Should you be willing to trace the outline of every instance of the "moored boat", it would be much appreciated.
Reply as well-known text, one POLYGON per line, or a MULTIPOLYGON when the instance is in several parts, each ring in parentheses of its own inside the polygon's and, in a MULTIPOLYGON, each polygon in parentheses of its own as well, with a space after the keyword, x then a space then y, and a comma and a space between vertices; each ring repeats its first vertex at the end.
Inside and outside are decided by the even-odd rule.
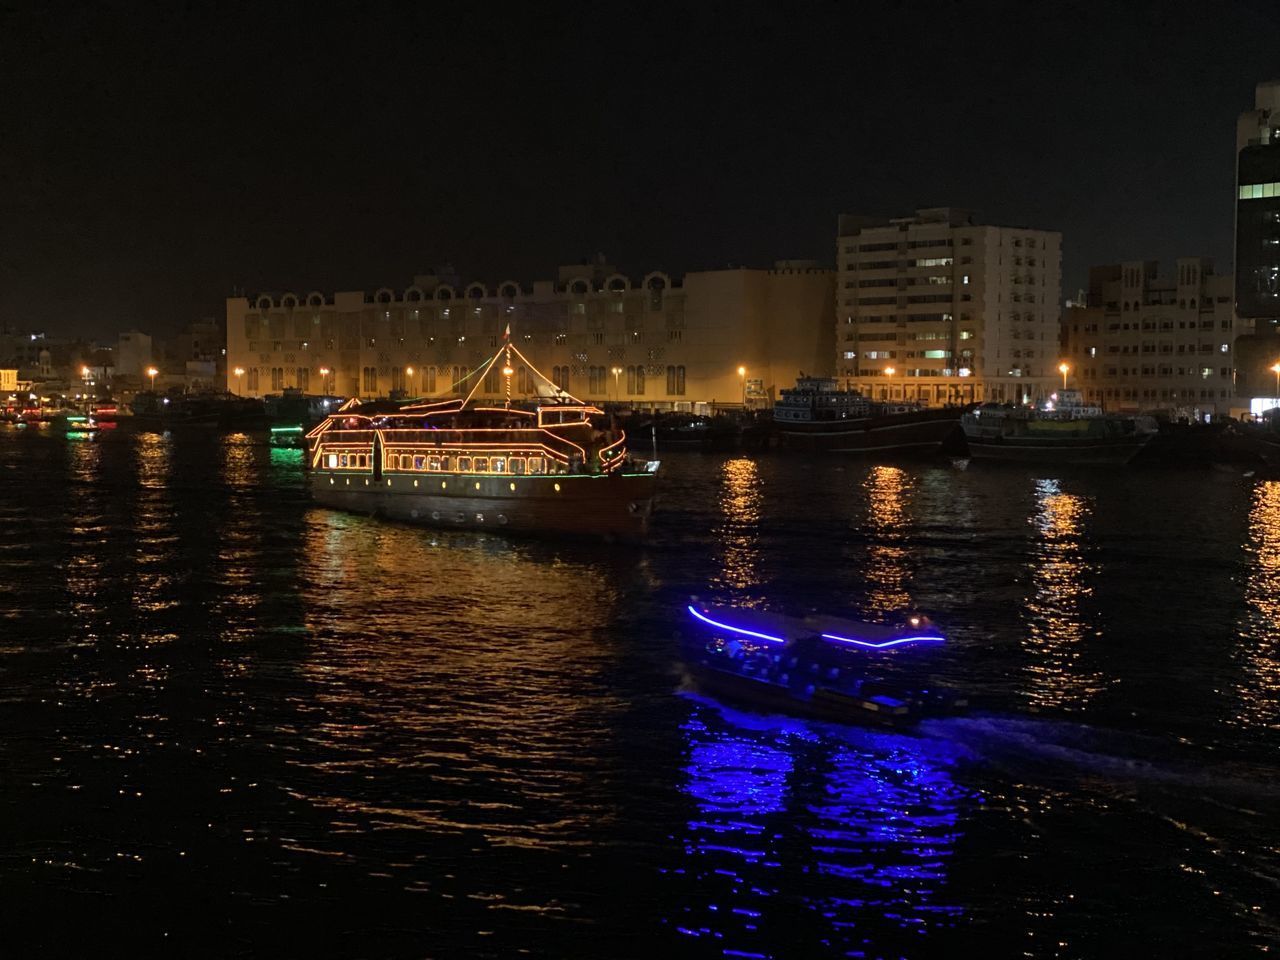
POLYGON ((1099 407, 1084 404, 1079 391, 1063 390, 1037 409, 985 404, 962 417, 962 426, 971 455, 979 459, 1031 462, 1057 462, 1087 464, 1126 464, 1158 434, 1158 424, 1150 417, 1106 414, 1099 407))
POLYGON ((900 622, 885 624, 830 617, 796 617, 750 609, 738 609, 694 603, 688 606, 690 633, 682 638, 684 660, 695 681, 707 692, 760 708, 849 723, 900 724, 964 708, 967 702, 946 691, 927 688, 914 689, 880 675, 878 659, 896 656, 911 648, 944 643, 943 633, 922 614, 909 613, 900 622))
POLYGON ((328 506, 431 526, 489 529, 517 533, 582 535, 626 539, 640 538, 648 528, 659 463, 633 464, 628 455, 623 432, 598 423, 604 412, 571 396, 537 373, 546 394, 533 403, 472 404, 472 397, 490 369, 499 364, 509 389, 513 353, 536 371, 509 341, 463 381, 474 378, 476 386, 465 397, 422 401, 348 401, 308 433, 309 484, 315 501, 328 506))
POLYGON ((958 441, 962 407, 925 407, 910 403, 875 401, 856 391, 838 389, 833 378, 801 377, 794 388, 783 389, 773 411, 773 420, 781 445, 796 449, 842 453, 930 454, 940 452, 948 441, 958 441))

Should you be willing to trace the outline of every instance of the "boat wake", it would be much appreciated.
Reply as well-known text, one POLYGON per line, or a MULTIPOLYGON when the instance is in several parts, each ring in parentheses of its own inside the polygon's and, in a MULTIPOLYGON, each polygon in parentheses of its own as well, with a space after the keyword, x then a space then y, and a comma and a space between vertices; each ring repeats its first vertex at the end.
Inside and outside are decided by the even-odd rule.
POLYGON ((916 731, 926 737, 950 740, 967 748, 967 753, 980 762, 997 767, 1015 768, 1021 773, 1037 770, 1048 779, 1092 777, 1112 786, 1162 786, 1225 798, 1280 801, 1280 786, 1275 768, 1244 762, 1216 762, 1209 766, 1193 748, 1158 737, 1060 720, 991 715, 928 719, 919 724, 916 731))

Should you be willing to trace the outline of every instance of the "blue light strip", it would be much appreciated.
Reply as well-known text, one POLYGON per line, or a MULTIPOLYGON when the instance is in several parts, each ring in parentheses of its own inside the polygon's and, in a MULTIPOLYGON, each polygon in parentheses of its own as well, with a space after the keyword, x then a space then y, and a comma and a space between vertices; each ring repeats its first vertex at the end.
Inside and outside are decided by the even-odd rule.
POLYGON ((917 642, 944 642, 945 637, 934 635, 924 635, 899 638, 880 643, 876 643, 825 633, 820 636, 826 639, 873 649, 883 649, 905 644, 917 642))
POLYGON ((737 633, 776 643, 785 643, 785 638, 768 635, 718 622, 697 611, 694 606, 690 605, 686 608, 696 618, 716 627, 737 633))

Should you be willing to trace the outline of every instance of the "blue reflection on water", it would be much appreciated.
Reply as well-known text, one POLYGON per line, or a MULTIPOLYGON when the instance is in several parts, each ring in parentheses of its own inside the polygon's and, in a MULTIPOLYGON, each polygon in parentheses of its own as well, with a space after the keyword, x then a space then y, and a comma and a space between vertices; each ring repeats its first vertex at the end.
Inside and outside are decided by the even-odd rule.
POLYGON ((919 948, 923 936, 955 926, 963 911, 946 894, 947 862, 961 833, 959 820, 976 795, 955 782, 952 774, 965 749, 947 741, 739 713, 693 697, 691 715, 683 726, 688 754, 684 790, 695 809, 682 836, 684 861, 666 872, 681 889, 682 909, 668 921, 690 947, 705 948, 705 955, 766 958, 801 956, 898 956, 919 948))

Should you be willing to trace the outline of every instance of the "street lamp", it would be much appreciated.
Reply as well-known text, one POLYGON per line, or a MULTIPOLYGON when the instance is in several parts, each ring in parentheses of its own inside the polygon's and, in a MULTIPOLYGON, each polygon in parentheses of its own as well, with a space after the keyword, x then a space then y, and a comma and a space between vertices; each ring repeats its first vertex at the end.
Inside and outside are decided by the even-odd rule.
POLYGON ((245 372, 245 368, 237 366, 233 372, 237 379, 237 389, 236 391, 237 395, 243 395, 242 390, 242 378, 245 372))
POLYGON ((623 368, 615 365, 610 369, 615 379, 615 401, 619 401, 619 375, 623 372, 623 368))
POLYGON ((151 381, 151 391, 155 392, 155 379, 158 373, 158 369, 153 366, 147 369, 147 373, 151 381))
POLYGON ((1067 376, 1071 366, 1064 361, 1060 363, 1057 369, 1062 374, 1063 380, 1063 390, 1067 390, 1067 376))
POLYGON ((1276 392, 1277 397, 1280 397, 1280 362, 1278 362, 1270 368, 1276 375, 1276 381, 1277 385, 1276 392))
POLYGON ((82 379, 86 381, 90 380, 91 374, 91 369, 86 365, 81 367, 81 371, 82 379))
POLYGON ((745 375, 747 371, 745 365, 741 365, 737 368, 737 372, 740 378, 741 384, 742 403, 744 408, 746 407, 746 396, 745 375))
POLYGON ((331 370, 327 367, 321 367, 319 371, 321 375, 322 381, 321 387, 323 392, 327 394, 330 392, 328 388, 327 380, 331 370))
POLYGON ((406 380, 406 389, 411 391, 412 376, 413 378, 415 372, 414 367, 410 365, 405 368, 406 380))

